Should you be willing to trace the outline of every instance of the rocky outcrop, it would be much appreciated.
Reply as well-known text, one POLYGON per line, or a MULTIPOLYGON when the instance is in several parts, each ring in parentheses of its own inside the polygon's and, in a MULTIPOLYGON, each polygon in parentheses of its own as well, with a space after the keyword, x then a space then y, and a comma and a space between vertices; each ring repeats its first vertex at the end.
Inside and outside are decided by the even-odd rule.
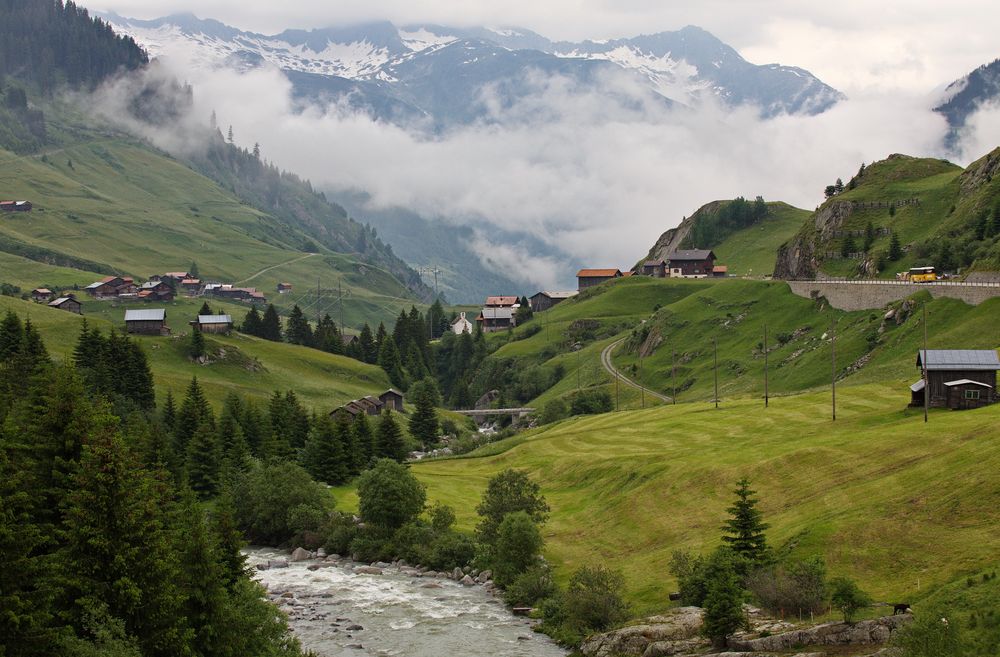
POLYGON ((909 613, 852 623, 827 623, 804 629, 751 639, 730 639, 728 645, 733 650, 743 652, 783 651, 799 646, 842 645, 861 645, 882 644, 888 641, 893 633, 913 619, 909 613))
POLYGON ((647 256, 643 261, 650 260, 666 259, 669 254, 679 249, 693 226, 702 215, 709 214, 715 214, 724 201, 713 201, 701 207, 689 217, 684 218, 677 227, 669 229, 661 235, 650 250, 647 256))
POLYGON ((639 657, 653 657, 678 653, 666 651, 679 642, 683 642, 686 652, 705 643, 697 637, 702 624, 703 610, 697 607, 681 607, 671 611, 667 614, 646 619, 641 623, 590 637, 581 644, 580 651, 587 657, 616 657, 620 655, 627 655, 639 657))
POLYGON ((834 236, 855 209, 851 202, 829 201, 813 215, 813 221, 805 225, 799 233, 788 242, 779 247, 773 277, 786 280, 815 278, 824 255, 821 246, 834 240, 834 236))

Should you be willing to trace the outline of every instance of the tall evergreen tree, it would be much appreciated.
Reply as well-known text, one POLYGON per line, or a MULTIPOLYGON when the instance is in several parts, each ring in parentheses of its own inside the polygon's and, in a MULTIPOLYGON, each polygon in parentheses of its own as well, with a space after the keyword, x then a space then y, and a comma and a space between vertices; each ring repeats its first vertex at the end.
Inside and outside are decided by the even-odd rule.
POLYGON ((191 489, 203 500, 213 497, 218 491, 222 457, 222 453, 215 427, 204 421, 195 432, 188 443, 187 450, 186 470, 191 489))
POLYGON ((359 471, 367 468, 375 457, 375 441, 371 423, 369 422, 366 414, 361 414, 356 417, 352 423, 352 429, 354 436, 354 442, 357 448, 355 455, 355 469, 359 471))
POLYGON ((295 305, 290 313, 287 324, 286 333, 286 341, 292 344, 311 346, 313 345, 313 333, 310 325, 299 306, 295 305))
POLYGON ((378 352, 370 326, 365 323, 358 337, 358 342, 361 353, 361 359, 365 362, 371 364, 375 364, 378 356, 378 352))
POLYGON ((246 334, 255 336, 262 337, 262 319, 255 305, 247 313, 240 327, 240 331, 246 334))
POLYGON ((406 461, 408 455, 402 432, 393 416, 392 411, 386 409, 381 416, 375 435, 375 450, 377 458, 388 458, 401 463, 406 461))
POLYGON ((189 491, 183 496, 180 515, 180 531, 176 538, 181 567, 180 588, 185 600, 183 614, 193 633, 193 643, 198 654, 208 657, 228 653, 228 647, 225 642, 227 631, 227 597, 226 578, 218 552, 216 535, 211 531, 205 514, 192 493, 189 491))
POLYGON ((376 360, 381 352, 384 343, 388 336, 384 323, 380 322, 375 334, 376 360))
POLYGON ((196 326, 193 326, 191 332, 188 347, 188 353, 189 357, 196 360, 201 358, 205 355, 206 351, 205 339, 200 329, 196 326))
POLYGON ((161 414, 161 421, 164 427, 167 431, 172 433, 175 429, 177 409, 175 403, 171 390, 168 390, 161 414))
POLYGON ((735 490, 736 500, 727 510, 730 515, 723 528, 724 532, 722 539, 736 554, 744 557, 752 563, 761 563, 766 558, 768 550, 764 531, 770 526, 762 521, 763 515, 757 507, 758 501, 748 479, 744 477, 738 482, 735 490))
POLYGON ((261 328, 259 337, 272 341, 282 341, 282 336, 281 321, 273 304, 269 304, 261 320, 261 328))
POLYGON ((333 421, 327 415, 318 419, 314 425, 305 446, 303 454, 303 467, 318 481, 331 485, 338 485, 344 483, 348 477, 348 463, 344 448, 333 421))
POLYGON ((214 428, 214 416, 202 389, 196 377, 193 377, 188 387, 185 397, 178 412, 174 431, 175 441, 174 448, 176 453, 182 456, 187 454, 187 447, 190 440, 201 425, 206 424, 214 428))
POLYGON ((207 315, 212 315, 214 314, 212 310, 207 301, 205 301, 199 310, 198 315, 202 316, 207 315))
POLYGON ((232 488, 226 484, 222 489, 214 505, 212 513, 212 524, 219 547, 219 559, 223 572, 223 579, 227 587, 231 590, 241 578, 247 577, 248 573, 247 560, 242 550, 245 545, 242 533, 239 529, 236 520, 236 511, 232 488))
POLYGON ((888 259, 891 261, 897 261, 903 256, 903 252, 898 235, 894 230, 890 239, 888 254, 888 259))
POLYGON ((20 348, 23 338, 23 326, 17 315, 9 309, 0 323, 0 361, 5 361, 13 358, 20 348))
POLYGON ((407 379, 400 354, 396 344, 395 340, 390 337, 386 337, 383 341, 380 353, 378 359, 378 364, 387 374, 391 382, 396 386, 405 389, 407 388, 407 379))
POLYGON ((439 432, 439 423, 435 407, 440 404, 440 396, 435 383, 433 379, 428 377, 418 382, 411 388, 410 395, 414 405, 414 410, 409 420, 409 432, 416 440, 420 441, 425 449, 433 445, 437 440, 439 432))
POLYGON ((720 550, 707 562, 705 576, 706 595, 703 605, 705 614, 703 628, 705 635, 709 637, 716 648, 724 648, 730 635, 746 624, 746 617, 743 608, 743 593, 738 573, 731 556, 726 550, 720 550))

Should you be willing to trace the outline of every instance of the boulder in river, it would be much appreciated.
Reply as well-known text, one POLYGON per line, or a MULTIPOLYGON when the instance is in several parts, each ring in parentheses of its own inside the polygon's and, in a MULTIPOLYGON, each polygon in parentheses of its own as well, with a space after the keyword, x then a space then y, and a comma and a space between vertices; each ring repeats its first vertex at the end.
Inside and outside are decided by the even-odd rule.
POLYGON ((465 575, 459 582, 464 586, 470 587, 475 585, 475 580, 469 575, 465 575))
POLYGON ((463 575, 462 568, 456 567, 453 571, 451 576, 454 580, 458 581, 462 579, 463 575))
POLYGON ((291 554, 291 562, 299 562, 308 560, 312 558, 312 554, 307 550, 301 547, 297 547, 291 554))
POLYGON ((267 563, 269 569, 274 568, 285 568, 289 567, 289 563, 287 559, 275 559, 273 560, 269 560, 267 563))
POLYGON ((374 575, 382 575, 383 571, 381 568, 373 566, 362 566, 355 569, 354 572, 356 573, 374 575))
POLYGON ((492 570, 484 570, 480 572, 476 578, 477 583, 484 583, 492 579, 492 570))

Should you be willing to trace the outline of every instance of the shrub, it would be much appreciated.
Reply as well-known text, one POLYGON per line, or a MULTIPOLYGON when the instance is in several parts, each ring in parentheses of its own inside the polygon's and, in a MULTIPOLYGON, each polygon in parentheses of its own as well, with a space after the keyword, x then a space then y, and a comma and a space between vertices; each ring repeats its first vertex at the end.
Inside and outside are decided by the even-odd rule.
POLYGON ((424 488, 406 466, 389 459, 379 459, 374 467, 364 472, 359 479, 358 489, 359 503, 359 514, 365 522, 387 530, 394 530, 413 520, 422 512, 427 497, 424 488))
POLYGON ((572 415, 596 414, 608 412, 613 409, 613 401, 609 392, 602 388, 593 388, 595 389, 582 390, 577 392, 571 397, 570 408, 572 415))
POLYGON ((832 605, 841 611, 846 623, 852 623, 857 612, 871 604, 871 599, 869 595, 858 587, 855 582, 846 578, 836 578, 830 581, 832 605))
POLYGON ((367 526, 363 531, 359 532, 351 542, 349 548, 349 552, 352 558, 357 561, 367 562, 391 560, 394 556, 391 535, 387 535, 382 531, 367 526))
POLYGON ((543 524, 547 518, 549 507, 541 494, 539 485, 531 480, 526 472, 508 468, 491 478, 476 510, 481 519, 476 529, 476 537, 487 558, 492 550, 497 540, 500 525, 508 514, 520 511, 525 512, 534 523, 543 524))
POLYGON ((360 530, 354 521, 351 515, 337 512, 332 515, 328 524, 326 537, 325 548, 328 552, 343 555, 349 554, 351 542, 358 536, 360 530))
POLYGON ((563 419, 567 417, 569 412, 566 402, 561 399, 555 399, 546 403, 542 410, 539 420, 543 424, 549 424, 563 419))
POLYGON ((820 557, 807 561, 800 561, 757 570, 750 575, 747 582, 748 588, 763 608, 775 615, 789 613, 807 614, 811 612, 817 613, 823 610, 827 595, 825 577, 825 565, 820 557))
POLYGON ((899 650, 900 657, 941 657, 947 655, 955 656, 966 654, 963 638, 957 618, 947 615, 942 609, 933 611, 919 615, 909 624, 896 632, 892 639, 892 646, 899 650))
POLYGON ((689 606, 702 606, 706 595, 704 560, 701 556, 694 556, 690 552, 677 550, 673 552, 668 569, 677 580, 682 604, 689 606))
POLYGON ((427 560, 423 565, 436 570, 447 570, 468 565, 473 561, 476 553, 476 547, 472 538, 468 535, 453 531, 449 531, 436 537, 431 545, 427 560))
POLYGON ((565 624, 582 634, 606 630, 624 621, 628 615, 628 607, 622 596, 624 579, 619 572, 613 571, 602 565, 585 566, 576 571, 570 580, 563 603, 566 617, 565 624))
POLYGON ((434 539, 434 531, 430 526, 419 521, 415 521, 406 524, 397 530, 393 537, 391 549, 393 556, 401 558, 411 564, 425 564, 429 560, 431 543, 434 539))
POLYGON ((431 525, 435 531, 440 533, 449 531, 454 524, 456 519, 455 513, 451 507, 437 502, 431 508, 429 512, 431 525))
POLYGON ((235 489, 236 516, 238 525, 250 542, 265 545, 280 545, 289 541, 298 533, 305 531, 319 531, 333 509, 334 501, 325 488, 312 480, 304 469, 292 462, 276 462, 256 466, 238 476, 235 489))
POLYGON ((534 565, 516 577, 505 590, 504 598, 508 605, 513 607, 522 606, 532 607, 538 602, 554 595, 558 591, 548 568, 542 565, 534 565))
POLYGON ((525 511, 518 511, 506 515, 499 527, 491 561, 495 581, 502 586, 508 586, 519 575, 535 565, 543 544, 543 540, 537 524, 525 511))

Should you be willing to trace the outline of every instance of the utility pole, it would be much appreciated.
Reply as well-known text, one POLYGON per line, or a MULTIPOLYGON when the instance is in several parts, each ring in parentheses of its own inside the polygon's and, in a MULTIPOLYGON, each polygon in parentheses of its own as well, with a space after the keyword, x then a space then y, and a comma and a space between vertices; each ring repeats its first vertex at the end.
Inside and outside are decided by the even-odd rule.
POLYGON ((831 319, 831 348, 832 368, 831 372, 832 376, 831 384, 832 396, 832 420, 836 421, 836 356, 835 341, 836 337, 835 328, 835 319, 831 319))
POLYGON ((640 348, 639 363, 639 383, 641 398, 641 408, 644 409, 644 386, 641 381, 642 373, 642 359, 641 350, 640 348))
POLYGON ((717 338, 713 338, 714 362, 714 390, 715 388, 714 398, 715 408, 718 409, 719 402, 718 385, 718 370, 717 347, 717 338))
POLYGON ((676 384, 676 350, 672 348, 672 364, 671 369, 672 391, 672 404, 676 404, 677 389, 676 384))
POLYGON ((924 349, 923 356, 921 360, 922 366, 922 372, 924 387, 924 422, 928 423, 929 391, 929 384, 927 366, 927 308, 926 301, 923 305, 923 334, 924 349))
POLYGON ((764 361, 764 390, 765 408, 767 408, 769 403, 768 384, 768 352, 767 329, 766 322, 763 328, 764 334, 763 339, 764 361))

